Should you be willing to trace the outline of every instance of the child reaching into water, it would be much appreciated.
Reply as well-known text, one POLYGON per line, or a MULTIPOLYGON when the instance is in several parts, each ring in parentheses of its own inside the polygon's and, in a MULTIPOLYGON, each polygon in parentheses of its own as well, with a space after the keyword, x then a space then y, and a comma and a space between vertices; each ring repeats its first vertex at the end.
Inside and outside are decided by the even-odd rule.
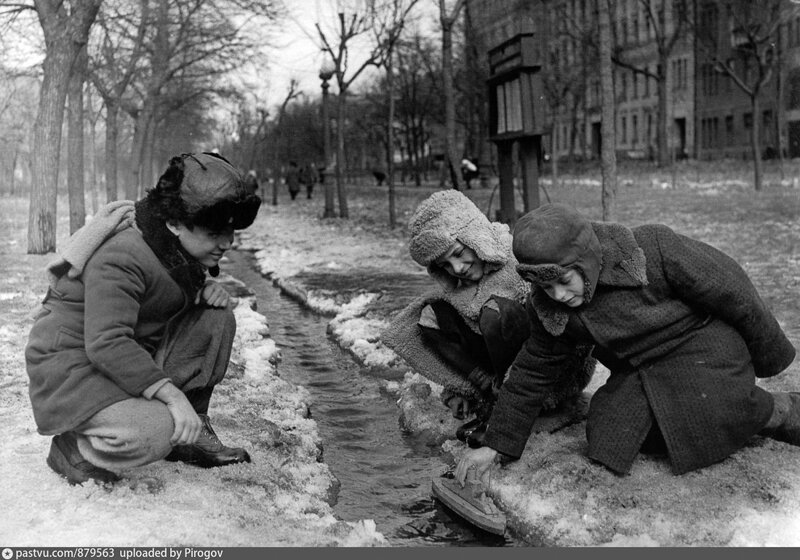
MULTIPOLYGON (((507 224, 490 222, 468 197, 456 190, 444 190, 433 194, 418 206, 409 223, 409 251, 415 261, 425 267, 436 283, 435 287, 408 305, 382 334, 382 341, 422 375, 443 386, 442 400, 456 418, 476 417, 458 430, 457 436, 472 446, 479 446, 497 392, 501 386, 506 372, 528 335, 528 317, 522 304, 530 289, 516 271, 517 262, 512 252, 512 238, 507 224)), ((558 382, 550 387, 544 403, 545 408, 553 408, 580 393, 590 380, 595 364, 590 347, 579 347, 570 357, 558 382)))
POLYGON ((547 204, 521 217, 514 230, 513 249, 521 276, 533 286, 527 305, 531 334, 510 368, 487 426, 482 448, 465 451, 456 468, 456 479, 462 484, 473 477, 479 479, 493 463, 519 459, 526 445, 532 426, 551 387, 559 383, 565 361, 577 345, 592 344, 598 361, 610 368, 610 378, 592 397, 586 427, 589 457, 618 473, 628 473, 640 449, 666 453, 675 474, 682 474, 723 460, 759 434, 800 446, 800 393, 769 392, 755 385, 756 378, 773 377, 791 365, 796 351, 740 266, 731 258, 709 245, 676 233, 664 225, 644 225, 630 229, 619 224, 591 222, 567 204, 547 204))

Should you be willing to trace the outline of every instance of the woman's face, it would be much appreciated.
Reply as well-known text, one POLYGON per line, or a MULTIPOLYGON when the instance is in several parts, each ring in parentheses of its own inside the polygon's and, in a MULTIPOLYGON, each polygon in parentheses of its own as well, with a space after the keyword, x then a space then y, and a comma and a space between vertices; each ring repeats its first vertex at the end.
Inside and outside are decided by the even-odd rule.
POLYGON ((183 248, 200 263, 208 268, 216 266, 226 251, 231 248, 234 237, 234 228, 230 227, 220 231, 213 231, 200 225, 190 229, 183 224, 179 223, 174 225, 169 224, 168 228, 176 235, 183 248))
POLYGON ((444 270, 449 274, 456 278, 470 282, 478 282, 484 275, 484 263, 477 255, 474 250, 464 245, 460 241, 455 241, 444 255, 437 259, 434 264, 444 270))
POLYGON ((585 288, 583 276, 577 269, 569 269, 567 272, 552 281, 539 283, 549 297, 557 302, 561 303, 570 307, 577 307, 584 303, 584 296, 585 288))

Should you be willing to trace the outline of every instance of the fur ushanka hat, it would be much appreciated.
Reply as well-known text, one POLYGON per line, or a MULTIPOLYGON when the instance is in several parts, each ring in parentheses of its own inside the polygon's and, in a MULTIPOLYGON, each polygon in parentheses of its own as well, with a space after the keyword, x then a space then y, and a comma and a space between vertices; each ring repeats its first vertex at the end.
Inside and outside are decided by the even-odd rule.
POLYGON ((244 179, 243 174, 226 159, 218 154, 205 152, 197 154, 182 154, 183 173, 179 189, 179 196, 185 210, 192 222, 214 229, 221 229, 228 224, 235 229, 246 229, 254 221, 261 203, 260 199, 244 179))
POLYGON ((458 241, 472 249, 491 271, 501 268, 509 259, 507 238, 510 234, 507 224, 491 223, 471 200, 459 191, 449 189, 434 193, 419 205, 412 216, 409 225, 410 240, 409 251, 412 258, 419 264, 426 267, 430 275, 446 286, 455 287, 457 280, 442 269, 434 264, 436 260, 447 252, 454 242, 458 241))
POLYGON ((602 262, 602 250, 600 242, 590 222, 575 209, 565 204, 554 203, 544 205, 527 213, 519 219, 514 228, 512 250, 518 261, 517 270, 526 281, 536 284, 551 281, 561 276, 570 269, 578 269, 583 275, 585 287, 585 302, 590 301, 598 281, 602 262))

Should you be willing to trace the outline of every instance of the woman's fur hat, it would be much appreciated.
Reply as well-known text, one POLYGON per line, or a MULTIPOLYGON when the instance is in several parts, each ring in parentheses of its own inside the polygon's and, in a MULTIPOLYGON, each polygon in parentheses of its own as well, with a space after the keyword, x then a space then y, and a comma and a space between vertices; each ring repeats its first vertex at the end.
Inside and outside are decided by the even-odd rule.
POLYGON ((543 205, 521 217, 514 228, 512 249, 515 256, 519 262, 517 270, 524 279, 535 284, 549 282, 561 276, 570 269, 577 269, 583 275, 585 287, 585 302, 590 301, 596 287, 602 263, 602 250, 600 242, 590 222, 575 209, 565 204, 554 203, 543 205))
POLYGON ((434 193, 421 203, 415 211, 409 223, 409 231, 410 235, 409 250, 411 257, 419 264, 426 267, 430 275, 446 284, 456 281, 439 267, 434 264, 436 260, 447 252, 454 242, 458 241, 472 249, 490 270, 498 270, 508 261, 508 225, 490 222, 471 200, 459 191, 449 189, 434 193))
POLYGON ((198 225, 219 231, 231 226, 236 230, 248 228, 256 218, 262 200, 254 193, 254 188, 245 181, 242 173, 227 160, 218 154, 205 152, 197 154, 185 154, 171 158, 168 169, 162 174, 156 186, 148 192, 147 198, 156 206, 159 217, 167 221, 178 221, 190 226, 198 225))

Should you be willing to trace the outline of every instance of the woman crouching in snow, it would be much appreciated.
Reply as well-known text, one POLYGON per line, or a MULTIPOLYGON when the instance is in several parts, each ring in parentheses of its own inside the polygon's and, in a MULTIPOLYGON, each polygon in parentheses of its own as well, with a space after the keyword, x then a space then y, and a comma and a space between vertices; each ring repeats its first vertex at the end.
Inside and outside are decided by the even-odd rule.
MULTIPOLYGON (((382 335, 382 341, 422 375, 443 386, 442 400, 456 418, 465 418, 474 413, 476 418, 458 429, 456 436, 471 446, 479 446, 498 390, 506 372, 528 335, 528 317, 522 304, 530 289, 516 271, 517 262, 512 253, 512 240, 508 225, 489 221, 473 202, 459 191, 445 190, 434 193, 418 206, 409 223, 409 251, 415 261, 426 268, 430 276, 437 281, 437 287, 418 298, 401 311, 382 335)), ((594 371, 595 361, 590 355, 591 347, 580 347, 571 355, 557 384, 550 387, 543 404, 549 410, 579 394, 587 385, 594 371)))
POLYGON ((755 385, 755 379, 777 375, 792 363, 796 351, 740 266, 727 255, 704 243, 685 237, 662 225, 645 225, 631 229, 618 224, 590 222, 574 209, 562 204, 547 204, 521 217, 514 230, 513 251, 519 261, 518 272, 534 287, 526 305, 531 323, 530 337, 512 365, 488 424, 483 448, 467 451, 456 467, 456 479, 463 484, 471 470, 479 479, 493 462, 520 458, 549 387, 558 382, 562 365, 577 344, 594 344, 594 356, 612 372, 607 382, 592 397, 586 428, 589 457, 618 473, 628 473, 640 449, 666 453, 677 475, 722 461, 758 433, 800 446, 800 393, 770 393, 755 385))
POLYGON ((248 227, 256 217, 261 200, 247 188, 240 172, 219 155, 206 153, 174 157, 154 188, 140 201, 111 202, 70 239, 60 258, 48 267, 52 281, 31 330, 25 355, 34 417, 40 434, 53 436, 46 464, 73 485, 87 481, 114 482, 120 479, 118 472, 165 458, 210 467, 251 461, 245 449, 224 446, 213 431, 207 414, 212 391, 226 373, 236 327, 226 289, 206 277, 218 275, 220 258, 232 245, 234 230, 248 227))

